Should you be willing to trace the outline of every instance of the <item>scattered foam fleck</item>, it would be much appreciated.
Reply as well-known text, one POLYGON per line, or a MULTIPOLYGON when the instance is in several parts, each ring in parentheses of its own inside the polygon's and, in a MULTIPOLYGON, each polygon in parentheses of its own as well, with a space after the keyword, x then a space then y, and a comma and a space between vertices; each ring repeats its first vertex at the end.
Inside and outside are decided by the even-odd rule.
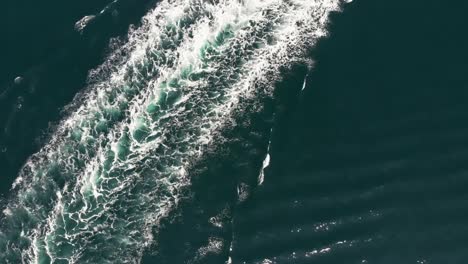
POLYGON ((82 18, 75 23, 75 30, 76 30, 81 33, 84 29, 89 23, 90 22, 94 19, 95 19, 95 15, 87 15, 82 18))

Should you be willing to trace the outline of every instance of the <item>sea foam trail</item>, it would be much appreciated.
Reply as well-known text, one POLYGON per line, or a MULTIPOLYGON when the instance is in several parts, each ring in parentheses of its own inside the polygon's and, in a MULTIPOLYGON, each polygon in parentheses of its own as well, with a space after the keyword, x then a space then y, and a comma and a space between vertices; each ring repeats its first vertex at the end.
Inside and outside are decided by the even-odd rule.
POLYGON ((305 49, 313 45, 318 38, 324 35, 329 11, 339 10, 339 1, 312 0, 174 1, 162 2, 145 16, 141 27, 130 32, 128 42, 111 54, 108 61, 97 72, 107 74, 74 101, 77 106, 61 124, 48 145, 28 161, 14 185, 17 193, 5 209, 0 240, 0 259, 12 262, 55 263, 139 263, 145 248, 155 242, 153 234, 160 220, 168 214, 182 197, 182 191, 190 185, 188 174, 191 164, 201 157, 206 149, 217 143, 212 141, 216 133, 225 127, 235 111, 244 107, 257 107, 255 103, 259 97, 271 96, 281 68, 303 60, 305 49), (123 50, 126 56, 119 57, 123 50))
MULTIPOLYGON (((190 34, 191 26, 198 19, 207 14, 200 1, 163 2, 143 18, 142 26, 136 30, 131 30, 128 37, 128 42, 112 53, 104 64, 90 74, 90 78, 97 79, 103 75, 107 77, 97 81, 72 103, 73 112, 62 122, 48 144, 38 153, 32 156, 23 168, 13 186, 17 193, 15 198, 4 211, 4 217, 1 222, 5 226, 0 234, 0 247, 4 247, 11 241, 17 239, 21 231, 23 243, 28 243, 28 232, 32 231, 36 225, 41 225, 53 208, 55 199, 65 184, 73 185, 86 163, 97 154, 95 149, 109 139, 105 136, 114 124, 122 120, 127 114, 129 106, 138 102, 137 97, 153 78, 157 78, 159 69, 163 67, 169 67, 178 56, 176 47, 180 44, 185 35, 190 34), (161 59, 155 60, 148 60, 147 55, 148 51, 158 51, 161 59), (25 219, 18 222, 18 216, 25 219), (174 29, 178 30, 174 35, 174 29)), ((12 255, 12 250, 17 255, 21 254, 21 249, 13 248, 5 251, 5 255, 12 255)), ((4 250, 0 250, 1 257, 4 250)))

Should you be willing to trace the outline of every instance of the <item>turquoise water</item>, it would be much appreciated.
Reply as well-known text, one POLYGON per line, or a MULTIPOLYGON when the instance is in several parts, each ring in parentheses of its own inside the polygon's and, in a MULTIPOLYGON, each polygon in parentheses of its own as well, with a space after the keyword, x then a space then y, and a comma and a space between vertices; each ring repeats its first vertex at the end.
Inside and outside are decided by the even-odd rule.
POLYGON ((20 58, 5 75, 0 102, 5 111, 2 117, 1 158, 3 190, 0 236, 0 260, 6 263, 201 263, 463 263, 466 229, 464 225, 465 141, 464 37, 459 32, 464 21, 463 8, 452 9, 434 2, 421 4, 378 1, 307 1, 303 0, 221 1, 182 0, 138 3, 122 1, 82 4, 83 11, 66 11, 73 15, 68 28, 53 27, 42 34, 70 34, 61 42, 49 40, 63 47, 60 51, 43 50, 41 44, 27 52, 42 52, 51 59, 31 68, 20 58))

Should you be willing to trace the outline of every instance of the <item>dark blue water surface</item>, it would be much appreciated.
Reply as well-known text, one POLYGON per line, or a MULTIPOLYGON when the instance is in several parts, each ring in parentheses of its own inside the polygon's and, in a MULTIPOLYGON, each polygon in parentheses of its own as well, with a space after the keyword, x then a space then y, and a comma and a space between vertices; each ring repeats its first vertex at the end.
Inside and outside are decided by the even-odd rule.
MULTIPOLYGON (((277 84, 274 99, 264 99, 262 112, 253 111, 236 118, 239 125, 223 134, 229 141, 219 149, 205 155, 192 169, 192 187, 178 209, 162 221, 156 244, 147 250, 142 263, 224 263, 230 258, 233 263, 337 263, 376 263, 380 264, 407 263, 464 264, 468 258, 468 110, 468 3, 441 1, 406 1, 356 0, 346 6, 343 12, 332 14, 328 37, 322 40, 308 54, 316 62, 313 70, 299 64, 283 72, 283 80, 277 84), (270 140, 271 163, 266 169, 264 183, 257 187, 257 177, 270 140), (221 249, 200 257, 201 250, 211 238, 225 241, 221 249), (244 183, 250 195, 244 200, 239 198, 240 183, 244 183), (217 226, 212 225, 212 215, 218 215, 217 226), (301 91, 305 78, 307 87, 301 91)), ((156 1, 118 1, 105 13, 100 16, 81 34, 74 29, 75 22, 86 15, 97 13, 112 1, 24 1, 1 2, 0 85, 0 190, 3 198, 8 197, 10 187, 24 161, 45 143, 54 126, 64 115, 62 110, 85 85, 88 71, 101 63, 111 37, 124 36, 130 24, 135 24, 156 1)))
POLYGON ((468 139, 467 135, 468 69, 467 35, 464 29, 468 25, 466 4, 453 5, 439 1, 355 1, 341 14, 336 15, 330 28, 331 37, 321 42, 312 53, 317 63, 315 68, 308 77, 308 85, 303 94, 295 98, 276 124, 272 152, 272 161, 264 185, 258 188, 251 200, 238 208, 234 218, 234 258, 239 263, 251 263, 266 259, 273 261, 263 263, 465 263, 467 258, 467 216, 464 212, 468 205, 466 186, 468 182, 468 139))

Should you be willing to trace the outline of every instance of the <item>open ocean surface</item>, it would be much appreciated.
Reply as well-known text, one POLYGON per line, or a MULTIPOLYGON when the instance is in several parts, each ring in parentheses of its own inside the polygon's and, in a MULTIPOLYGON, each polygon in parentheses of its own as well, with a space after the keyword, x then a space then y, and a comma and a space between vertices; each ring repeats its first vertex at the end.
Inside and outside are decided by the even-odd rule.
POLYGON ((61 1, 5 0, 0 7, 0 263, 71 263, 218 264, 233 263, 262 264, 358 264, 468 264, 468 3, 443 1, 325 0, 103 0, 61 1))

